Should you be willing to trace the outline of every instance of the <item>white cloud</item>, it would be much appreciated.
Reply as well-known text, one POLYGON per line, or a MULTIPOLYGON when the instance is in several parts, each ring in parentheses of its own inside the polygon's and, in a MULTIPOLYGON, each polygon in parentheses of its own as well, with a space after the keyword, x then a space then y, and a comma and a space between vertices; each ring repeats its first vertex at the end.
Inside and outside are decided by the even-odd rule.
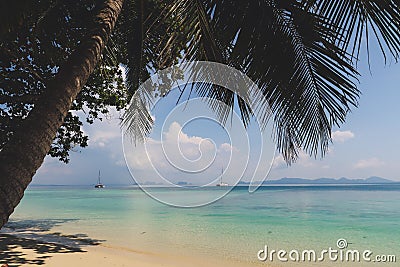
MULTIPOLYGON (((110 108, 108 113, 103 117, 102 121, 96 119, 93 124, 84 124, 82 130, 84 134, 89 136, 89 147, 99 147, 103 148, 113 146, 116 139, 119 143, 121 139, 121 132, 120 121, 121 113, 114 108, 110 108)), ((73 111, 73 114, 79 116, 83 122, 84 120, 85 122, 86 114, 81 111, 73 111)))
MULTIPOLYGON (((188 165, 200 167, 214 160, 217 151, 214 143, 207 138, 196 136, 190 136, 183 132, 180 124, 174 121, 170 126, 167 131, 163 133, 163 137, 162 142, 149 138, 147 139, 145 148, 135 147, 136 152, 131 158, 130 162, 134 168, 145 169, 153 168, 152 164, 153 162, 154 167, 163 167, 167 166, 167 159, 178 166, 183 166, 190 167, 188 165), (149 161, 148 156, 152 162, 149 161)), ((221 149, 225 150, 232 149, 229 144, 222 144, 221 149)))
POLYGON ((344 142, 355 137, 354 133, 350 131, 336 131, 332 133, 332 138, 333 142, 343 143, 344 142))
POLYGON ((282 169, 287 167, 287 164, 282 155, 281 154, 277 156, 275 156, 275 157, 272 164, 272 169, 282 169))
POLYGON ((122 145, 122 133, 120 125, 120 121, 121 113, 114 108, 111 108, 106 118, 101 121, 96 120, 93 124, 89 125, 84 125, 84 129, 85 133, 89 136, 89 143, 88 150, 95 150, 99 153, 104 153, 103 157, 110 159, 115 165, 119 166, 123 166, 124 159, 122 145))
POLYGON ((219 151, 230 152, 239 152, 239 150, 235 147, 227 143, 224 143, 220 145, 219 150, 219 151))
POLYGON ((305 152, 306 151, 301 150, 299 154, 299 157, 297 161, 295 162, 304 167, 311 167, 315 166, 315 164, 313 160, 310 156, 310 155, 305 152))
POLYGON ((117 139, 119 142, 121 139, 121 131, 117 121, 114 119, 110 121, 106 120, 101 122, 96 123, 96 125, 92 128, 87 130, 89 134, 89 141, 91 146, 98 147, 105 147, 117 139))
POLYGON ((183 132, 180 124, 174 121, 170 126, 167 132, 164 133, 163 144, 164 149, 169 155, 173 154, 174 159, 185 159, 185 157, 190 160, 195 160, 205 155, 203 153, 207 153, 216 149, 214 144, 210 139, 196 136, 189 136, 183 132))
MULTIPOLYGON (((316 166, 315 165, 315 163, 313 160, 305 151, 301 150, 300 151, 298 157, 298 158, 294 164, 292 165, 294 165, 307 168, 316 166)), ((288 166, 282 155, 280 154, 274 158, 272 165, 272 169, 284 169, 288 167, 288 166)))
MULTIPOLYGON (((136 146, 125 150, 130 169, 138 173, 139 180, 145 180, 152 181, 157 174, 172 180, 178 179, 196 182, 194 179, 212 181, 213 174, 220 175, 221 166, 227 171, 236 174, 245 169, 246 160, 242 158, 245 156, 239 153, 239 149, 227 143, 223 143, 218 146, 210 139, 198 136, 190 136, 183 131, 181 125, 174 121, 164 133, 161 141, 150 138, 146 139, 145 146, 136 146), (158 174, 154 172, 157 170, 158 174)), ((226 177, 235 177, 227 173, 226 177)))
POLYGON ((375 157, 372 158, 359 160, 357 163, 355 163, 353 167, 356 169, 377 168, 380 167, 386 164, 386 163, 375 157))
POLYGON ((57 174, 57 176, 65 175, 69 175, 73 173, 73 170, 66 164, 59 161, 58 159, 47 156, 44 161, 44 162, 35 175, 35 177, 43 175, 48 174, 48 175, 57 174))

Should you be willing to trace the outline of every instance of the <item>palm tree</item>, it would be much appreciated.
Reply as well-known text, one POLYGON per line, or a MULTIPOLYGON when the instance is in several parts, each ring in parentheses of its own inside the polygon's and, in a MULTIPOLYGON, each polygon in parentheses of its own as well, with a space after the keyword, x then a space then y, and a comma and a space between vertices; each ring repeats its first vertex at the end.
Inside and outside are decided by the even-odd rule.
MULTIPOLYGON (((16 12, 12 8, 12 4, 0 12, 7 10, 8 16, 0 16, 0 23, 6 30, 2 34, 0 45, 0 71, 1 75, 0 86, 0 151, 18 126, 27 116, 40 95, 46 89, 47 81, 53 79, 58 69, 72 53, 84 36, 90 34, 88 29, 91 28, 94 15, 98 12, 99 5, 93 5, 94 0, 61 1, 49 0, 38 0, 33 2, 27 1, 28 6, 20 5, 16 12)), ((71 148, 79 146, 83 147, 87 146, 88 138, 82 130, 83 119, 90 123, 107 115, 107 106, 115 106, 116 110, 121 110, 129 97, 123 82, 122 73, 118 63, 114 64, 109 60, 110 54, 106 46, 106 52, 87 82, 74 101, 72 108, 65 118, 62 126, 58 131, 48 154, 64 162, 68 162, 71 148), (74 110, 82 110, 86 118, 73 113, 74 110)))
POLYGON ((0 194, 0 224, 1 228, 7 221, 9 216, 20 201, 35 172, 41 165, 56 135, 75 99, 93 71, 98 61, 115 25, 123 4, 123 0, 108 0, 100 10, 95 20, 91 35, 86 38, 64 64, 53 80, 49 81, 46 90, 35 104, 35 106, 21 125, 14 133, 11 139, 5 144, 0 152, 0 194))
MULTIPOLYGON (((17 117, 18 124, 1 123, 0 127, 5 136, 0 145, 0 191, 4 193, 0 194, 0 227, 7 221, 9 216, 22 198, 24 191, 42 162, 46 154, 59 157, 61 161, 68 161, 68 149, 75 140, 69 135, 71 131, 75 134, 80 125, 79 119, 63 112, 70 110, 72 104, 75 110, 85 104, 90 104, 90 112, 98 113, 103 104, 114 105, 122 105, 109 100, 93 98, 92 95, 100 94, 103 98, 108 96, 108 88, 99 88, 114 84, 115 67, 123 63, 128 71, 128 88, 132 93, 140 80, 148 77, 149 66, 158 67, 157 60, 158 56, 157 47, 161 45, 157 40, 165 35, 164 26, 169 20, 159 23, 159 30, 155 30, 148 34, 144 43, 144 34, 139 32, 158 18, 157 12, 164 6, 161 1, 144 2, 126 1, 85 0, 67 3, 50 0, 40 0, 40 8, 27 1, 25 8, 18 8, 16 12, 22 18, 16 19, 12 16, 1 17, 3 27, 0 34, 5 35, 19 30, 22 24, 31 19, 37 29, 39 23, 56 31, 66 31, 65 35, 74 40, 64 42, 65 52, 49 56, 49 60, 44 62, 44 69, 48 69, 48 62, 56 62, 56 66, 61 64, 60 71, 54 76, 43 75, 43 70, 33 73, 47 86, 43 88, 35 88, 36 80, 29 76, 20 79, 27 82, 31 88, 25 88, 27 94, 24 102, 17 98, 18 105, 22 107, 22 119, 17 117), (67 29, 68 24, 57 27, 55 21, 64 16, 71 16, 62 12, 64 6, 69 9, 86 8, 99 11, 94 21, 87 21, 87 17, 79 17, 81 23, 69 25, 73 30, 67 29), (40 94, 42 98, 33 102, 26 101, 26 97, 31 99, 32 89, 34 94, 40 94), (92 71, 97 72, 94 81, 91 75, 90 87, 84 86, 92 71), (74 42, 78 34, 85 36, 78 48, 74 42), (55 135, 65 147, 58 148, 59 143, 52 144, 55 135), (100 58, 101 69, 94 69, 100 58), (121 19, 115 21, 122 10, 121 19), (110 38, 112 44, 104 46, 110 38), (25 106, 36 106, 31 110, 25 106), (138 57, 134 51, 139 51, 138 57), (68 59, 63 63, 63 57, 68 59), (30 151, 28 155, 25 151, 30 151)), ((46 29, 47 39, 39 40, 40 45, 53 42, 59 36, 46 29)), ((178 56, 165 60, 164 64, 176 64, 182 46, 176 46, 173 53, 178 56)), ((15 54, 10 57, 0 57, 0 61, 5 59, 13 62, 17 58, 28 57, 25 55, 15 54)), ((28 63, 22 60, 25 68, 35 71, 28 63)), ((32 32, 32 26, 28 26, 28 32, 32 32)), ((10 84, 0 83, 0 87, 10 84)), ((15 36, 8 40, 14 42, 15 36)), ((121 89, 117 83, 115 89, 121 89)), ((17 35, 17 40, 24 39, 17 35)), ((9 119, 16 121, 15 116, 9 119)), ((8 88, 10 92, 16 89, 8 88)), ((94 116, 87 118, 91 121, 94 116)), ((0 50, 4 45, 0 44, 0 50)))
MULTIPOLYGON (((231 1, 201 0, 170 0, 166 1, 150 0, 126 0, 116 33, 111 33, 122 6, 123 0, 107 0, 96 21, 90 38, 86 38, 66 62, 23 123, 0 152, 0 206, 1 227, 21 199, 24 191, 49 150, 56 133, 78 93, 92 72, 102 53, 106 41, 112 36, 115 45, 108 50, 124 51, 131 56, 124 58, 114 55, 114 59, 128 67, 127 85, 132 93, 150 72, 176 63, 179 55, 183 55, 182 61, 203 60, 217 61, 239 69, 249 76, 262 89, 264 98, 259 104, 260 117, 268 119, 263 102, 271 107, 278 147, 288 162, 295 161, 299 149, 303 149, 314 155, 325 152, 329 143, 332 126, 342 124, 350 108, 356 106, 359 93, 355 83, 358 74, 355 67, 360 48, 361 41, 365 36, 368 44, 368 33, 373 32, 381 47, 385 58, 388 51, 397 59, 400 49, 400 36, 399 25, 400 8, 397 0, 302 0, 231 1)), ((235 95, 221 87, 198 85, 196 89, 200 95, 212 97, 233 107, 235 95)), ((139 122, 139 133, 148 134, 150 121, 145 113, 131 116, 132 122, 139 122)), ((253 114, 242 99, 237 98, 245 125, 253 114)), ((229 110, 216 108, 222 121, 228 116, 229 110)))
MULTIPOLYGON (((369 50, 369 40, 372 35, 378 41, 385 59, 390 53, 397 61, 400 50, 400 3, 395 0, 382 1, 378 0, 342 0, 338 1, 320 0, 301 0, 236 1, 196 0, 183 1, 171 0, 164 17, 175 17, 175 26, 183 30, 172 34, 163 50, 166 55, 174 45, 174 41, 183 35, 188 41, 188 45, 185 49, 185 61, 208 60, 220 62, 242 71, 254 81, 263 92, 267 103, 272 109, 276 140, 279 150, 289 163, 296 159, 300 148, 314 155, 318 153, 324 154, 331 139, 331 130, 334 125, 339 126, 343 123, 350 108, 356 106, 359 93, 356 84, 358 74, 356 66, 363 38, 369 50)), ((235 96, 222 88, 216 91, 214 86, 199 85, 198 94, 220 100, 229 106, 233 105, 235 96)), ((243 122, 246 124, 251 116, 249 107, 239 97, 237 101, 241 110, 243 122)), ((229 109, 216 110, 223 121, 229 113, 229 109)), ((268 118, 268 114, 261 114, 266 111, 260 102, 259 117, 268 118)))

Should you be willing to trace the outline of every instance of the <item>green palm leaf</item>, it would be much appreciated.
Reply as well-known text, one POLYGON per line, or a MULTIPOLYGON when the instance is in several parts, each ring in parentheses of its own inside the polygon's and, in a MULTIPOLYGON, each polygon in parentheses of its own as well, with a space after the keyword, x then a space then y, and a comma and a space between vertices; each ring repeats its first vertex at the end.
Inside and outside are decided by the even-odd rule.
MULTIPOLYGON (((182 51, 184 61, 205 60, 220 62, 240 70, 250 77, 262 91, 262 97, 258 96, 251 110, 240 97, 235 102, 235 95, 227 89, 207 83, 207 77, 201 77, 205 82, 194 85, 199 95, 222 101, 230 108, 223 105, 212 106, 221 121, 225 121, 236 102, 240 109, 243 121, 246 126, 251 116, 256 115, 264 125, 272 118, 274 124, 275 138, 279 150, 289 163, 295 160, 301 148, 313 155, 326 153, 331 137, 332 126, 341 126, 352 107, 357 106, 359 91, 355 84, 358 74, 354 64, 359 54, 361 41, 365 34, 372 30, 381 45, 382 51, 388 50, 397 59, 400 47, 399 18, 399 5, 394 1, 369 1, 353 0, 325 1, 321 0, 241 1, 190 0, 186 1, 171 0, 165 2, 165 8, 158 18, 171 20, 160 46, 159 61, 164 68, 174 47, 185 44, 182 51)), ((148 32, 158 28, 157 23, 153 23, 148 32)), ((250 91, 248 95, 251 96, 255 93, 250 91)))

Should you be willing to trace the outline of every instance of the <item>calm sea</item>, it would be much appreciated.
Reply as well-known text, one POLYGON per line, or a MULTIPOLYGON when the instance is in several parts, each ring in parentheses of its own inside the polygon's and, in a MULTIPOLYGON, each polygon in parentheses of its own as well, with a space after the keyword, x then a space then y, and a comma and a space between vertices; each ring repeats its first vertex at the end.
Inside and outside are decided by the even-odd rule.
MULTIPOLYGON (((24 226, 47 225, 50 230, 73 234, 86 234, 92 238, 104 240, 110 244, 129 249, 146 249, 179 254, 201 254, 250 261, 257 261, 257 252, 267 245, 271 249, 284 249, 288 251, 295 249, 321 249, 336 248, 337 239, 346 239, 349 248, 361 250, 370 249, 376 254, 395 254, 400 262, 400 185, 308 186, 277 186, 263 187, 253 194, 249 194, 246 187, 238 187, 225 197, 215 203, 197 208, 176 208, 157 202, 136 187, 108 187, 102 190, 95 189, 90 186, 33 186, 28 189, 22 201, 11 218, 13 226, 20 225, 24 226)), ((180 198, 173 189, 158 188, 163 194, 180 198)), ((198 190, 196 194, 208 194, 222 189, 214 188, 198 190)), ((399 266, 395 264, 384 264, 388 266, 399 266)))

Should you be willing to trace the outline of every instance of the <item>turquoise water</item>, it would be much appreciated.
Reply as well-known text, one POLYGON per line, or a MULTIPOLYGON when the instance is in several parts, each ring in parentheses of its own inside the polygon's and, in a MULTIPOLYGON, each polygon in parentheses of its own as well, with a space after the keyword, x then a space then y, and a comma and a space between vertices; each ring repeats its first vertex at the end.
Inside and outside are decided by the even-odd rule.
MULTIPOLYGON (((345 238, 352 249, 370 249, 375 253, 396 255, 400 261, 400 185, 357 185, 353 186, 279 186, 263 187, 253 194, 249 194, 246 187, 238 187, 225 197, 215 203, 199 208, 175 208, 157 202, 137 188, 131 187, 109 187, 103 190, 97 190, 90 187, 58 186, 48 187, 38 186, 29 188, 10 220, 16 224, 33 224, 45 221, 54 223, 53 230, 75 234, 82 233, 116 246, 142 250, 156 250, 161 252, 181 254, 201 254, 256 262, 258 251, 266 245, 273 249, 325 249, 336 246, 336 241, 340 238, 345 238)), ((158 188, 164 194, 180 197, 173 189, 158 188)), ((210 188, 196 191, 196 194, 209 194, 219 188, 210 188)), ((392 267, 397 264, 384 264, 392 267)))

